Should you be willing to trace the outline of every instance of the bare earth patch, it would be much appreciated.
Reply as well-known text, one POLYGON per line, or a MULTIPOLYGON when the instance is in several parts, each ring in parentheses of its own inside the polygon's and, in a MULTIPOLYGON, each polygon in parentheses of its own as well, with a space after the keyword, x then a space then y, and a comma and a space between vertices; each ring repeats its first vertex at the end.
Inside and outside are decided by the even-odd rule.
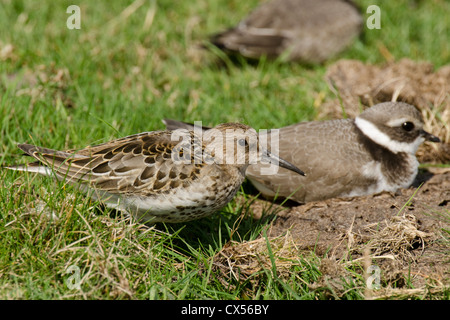
MULTIPOLYGON (((222 274, 226 283, 232 279, 239 281, 257 281, 264 274, 263 270, 273 270, 274 266, 279 277, 289 277, 289 272, 294 264, 299 264, 298 258, 301 254, 306 255, 312 251, 319 257, 324 257, 320 263, 321 277, 317 282, 307 284, 312 288, 326 287, 339 296, 346 290, 341 281, 352 277, 346 267, 360 265, 361 275, 371 265, 377 265, 381 271, 381 288, 377 290, 365 290, 365 298, 384 298, 418 296, 442 292, 450 289, 450 241, 448 232, 450 231, 450 169, 432 168, 418 175, 417 186, 424 182, 419 189, 412 187, 401 191, 397 194, 386 193, 349 199, 333 199, 289 207, 279 206, 277 216, 267 231, 267 235, 250 242, 230 242, 215 256, 214 265, 222 274)), ((256 200, 250 207, 250 213, 258 217, 273 204, 263 200, 256 200)))

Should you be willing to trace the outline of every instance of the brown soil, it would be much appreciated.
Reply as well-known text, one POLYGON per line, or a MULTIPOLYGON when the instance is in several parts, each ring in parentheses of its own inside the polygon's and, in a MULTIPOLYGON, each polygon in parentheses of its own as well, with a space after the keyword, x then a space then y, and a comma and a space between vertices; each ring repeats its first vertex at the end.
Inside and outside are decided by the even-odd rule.
MULTIPOLYGON (((427 172, 421 173, 418 179, 429 179, 418 190, 413 187, 401 190, 397 194, 383 193, 371 196, 359 197, 348 199, 329 199, 324 201, 314 202, 285 209, 280 212, 272 226, 270 234, 275 237, 289 229, 294 238, 298 238, 297 245, 313 249, 320 255, 324 254, 331 248, 331 254, 341 259, 347 252, 347 239, 341 243, 335 243, 339 237, 348 237, 350 233, 362 240, 367 240, 373 235, 370 231, 377 223, 381 229, 385 222, 402 215, 414 215, 417 219, 417 229, 431 235, 439 236, 440 230, 445 226, 444 219, 438 215, 447 213, 447 218, 450 219, 450 169, 444 169, 430 168, 427 172)), ((450 227, 450 220, 447 220, 447 227, 450 227)), ((426 239, 436 238, 431 236, 426 239)))
POLYGON ((362 259, 366 248, 370 249, 371 257, 383 271, 384 279, 389 285, 396 282, 396 286, 402 286, 402 282, 411 274, 412 284, 416 289, 431 283, 450 286, 450 245, 448 237, 444 229, 450 230, 450 169, 431 169, 417 178, 428 179, 419 189, 413 188, 402 190, 397 194, 383 193, 378 195, 347 199, 331 199, 290 208, 279 213, 270 231, 270 236, 278 236, 289 230, 298 248, 314 250, 320 257, 325 255, 333 261, 346 262, 362 259), (388 258, 374 258, 382 256, 388 258))
MULTIPOLYGON (((373 264, 381 269, 381 290, 366 290, 365 297, 425 296, 434 292, 441 292, 450 288, 450 201, 450 168, 431 168, 420 173, 415 184, 421 188, 413 187, 399 191, 397 194, 386 193, 349 199, 332 199, 300 205, 286 206, 276 205, 277 215, 267 232, 280 276, 289 275, 290 268, 299 254, 307 254, 312 251, 321 258, 320 269, 323 275, 318 281, 309 284, 311 288, 324 287, 332 287, 334 294, 342 294, 345 290, 341 279, 351 277, 346 266, 360 264, 362 270, 373 264)), ((273 262, 269 257, 267 250, 267 239, 263 236, 251 242, 230 242, 215 258, 215 266, 223 273, 225 282, 232 278, 240 281, 251 280, 263 269, 270 270, 273 262)), ((264 200, 256 199, 250 207, 249 211, 255 218, 259 218, 263 212, 273 212, 273 203, 264 200)))

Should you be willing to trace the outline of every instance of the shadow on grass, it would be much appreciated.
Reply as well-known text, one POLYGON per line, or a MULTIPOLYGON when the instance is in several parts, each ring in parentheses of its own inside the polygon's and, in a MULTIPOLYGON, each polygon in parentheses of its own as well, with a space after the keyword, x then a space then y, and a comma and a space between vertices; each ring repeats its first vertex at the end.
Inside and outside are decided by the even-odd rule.
MULTIPOLYGON (((260 196, 258 192, 251 183, 246 181, 242 186, 242 193, 219 212, 207 217, 183 223, 158 223, 148 226, 169 234, 175 235, 171 241, 177 250, 189 255, 191 252, 190 248, 197 250, 218 251, 222 249, 224 245, 230 241, 236 241, 240 242, 256 240, 271 224, 277 218, 277 213, 281 210, 280 203, 284 207, 289 207, 298 205, 298 203, 291 201, 277 201, 267 202, 262 209, 262 213, 259 219, 253 218, 253 212, 251 206, 260 196)), ((120 218, 122 212, 112 209, 106 210, 111 218, 120 218)), ((99 216, 105 214, 105 208, 100 202, 96 212, 99 216)))

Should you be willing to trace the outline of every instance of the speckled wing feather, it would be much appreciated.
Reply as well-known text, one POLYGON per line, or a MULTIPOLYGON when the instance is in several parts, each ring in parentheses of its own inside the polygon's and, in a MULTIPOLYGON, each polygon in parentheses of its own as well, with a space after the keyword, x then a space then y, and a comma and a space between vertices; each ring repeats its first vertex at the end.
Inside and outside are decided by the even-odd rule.
MULTIPOLYGON (((109 193, 132 193, 136 195, 152 195, 148 193, 158 194, 184 186, 198 176, 204 164, 200 163, 183 164, 182 166, 176 165, 172 159, 172 153, 179 141, 171 141, 171 132, 165 131, 149 132, 133 135, 76 151, 72 150, 65 152, 23 144, 19 146, 23 151, 37 159, 43 164, 51 169, 56 176, 71 183, 89 184, 99 190, 107 191, 109 193)), ((32 166, 37 167, 39 163, 33 163, 32 166)), ((189 132, 191 139, 193 139, 193 134, 189 132)))

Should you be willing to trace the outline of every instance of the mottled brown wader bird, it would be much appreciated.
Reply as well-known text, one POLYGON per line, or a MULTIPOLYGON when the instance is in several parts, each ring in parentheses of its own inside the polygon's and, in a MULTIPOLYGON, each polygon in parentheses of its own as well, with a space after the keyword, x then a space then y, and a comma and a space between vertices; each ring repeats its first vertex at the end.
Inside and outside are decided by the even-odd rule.
POLYGON ((226 123, 218 126, 199 135, 187 130, 144 132, 79 150, 59 151, 27 144, 20 144, 19 148, 39 161, 26 164, 6 167, 15 170, 33 172, 55 177, 68 183, 78 185, 91 196, 104 202, 108 206, 129 213, 142 223, 167 222, 183 222, 208 216, 220 210, 234 197, 245 177, 245 171, 251 162, 255 163, 263 159, 299 174, 304 174, 301 170, 266 150, 260 150, 256 131, 245 125, 234 123, 226 123))

